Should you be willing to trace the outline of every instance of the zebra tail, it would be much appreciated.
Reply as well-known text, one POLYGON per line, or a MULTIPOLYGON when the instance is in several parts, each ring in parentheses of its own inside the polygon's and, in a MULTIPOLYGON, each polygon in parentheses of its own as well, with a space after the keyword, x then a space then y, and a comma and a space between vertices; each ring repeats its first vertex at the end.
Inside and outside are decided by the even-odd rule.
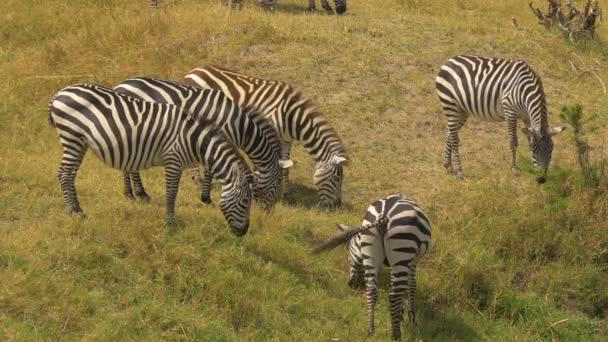
POLYGON ((376 222, 370 224, 365 226, 359 225, 350 227, 350 228, 345 230, 340 234, 331 239, 317 247, 313 250, 312 254, 318 254, 325 251, 333 249, 338 246, 350 240, 354 236, 364 231, 381 226, 386 226, 389 220, 386 216, 382 215, 377 218, 376 222))
POLYGON ((56 97, 56 94, 51 100, 49 103, 48 110, 48 122, 50 127, 56 127, 56 124, 52 117, 52 104, 54 101, 56 97))
POLYGON ((312 251, 313 254, 317 254, 333 249, 338 246, 347 242, 354 236, 361 232, 375 227, 375 225, 371 225, 367 226, 355 226, 348 229, 317 247, 312 251))

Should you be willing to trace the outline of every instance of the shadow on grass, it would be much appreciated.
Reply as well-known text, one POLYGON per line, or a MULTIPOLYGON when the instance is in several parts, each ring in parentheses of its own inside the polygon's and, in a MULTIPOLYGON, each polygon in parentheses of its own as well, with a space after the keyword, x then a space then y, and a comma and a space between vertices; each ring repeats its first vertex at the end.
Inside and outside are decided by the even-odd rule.
POLYGON ((291 4, 283 4, 279 3, 278 5, 277 3, 276 11, 279 12, 283 12, 293 14, 314 14, 314 12, 308 12, 306 6, 302 6, 291 4))
POLYGON ((324 208, 319 205, 319 199, 317 190, 314 188, 300 184, 290 183, 288 186, 287 192, 282 201, 286 205, 306 208, 307 209, 314 209, 332 211, 348 211, 352 209, 352 206, 348 203, 343 203, 337 208, 324 208))
POLYGON ((438 341, 442 340, 457 341, 475 341, 481 339, 475 330, 466 323, 462 317, 452 310, 442 310, 432 303, 426 298, 419 298, 418 296, 416 305, 418 313, 417 319, 418 323, 413 329, 410 330, 406 322, 405 328, 412 337, 426 341, 438 341))

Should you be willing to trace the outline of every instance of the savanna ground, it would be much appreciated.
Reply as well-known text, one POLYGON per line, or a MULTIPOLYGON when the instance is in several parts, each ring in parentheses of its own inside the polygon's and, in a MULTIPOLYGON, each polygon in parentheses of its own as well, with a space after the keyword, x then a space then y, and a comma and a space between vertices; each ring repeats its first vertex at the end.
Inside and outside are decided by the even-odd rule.
MULTIPOLYGON (((556 138, 551 172, 544 187, 535 183, 524 137, 520 137, 519 162, 523 172, 519 179, 510 176, 508 143, 504 124, 470 120, 461 135, 465 182, 447 176, 441 164, 444 120, 433 86, 438 67, 451 56, 463 52, 526 59, 543 78, 553 125, 559 124, 560 107, 580 102, 588 113, 598 113, 597 131, 589 136, 592 146, 602 147, 606 133, 608 99, 595 75, 573 72, 570 62, 598 69, 598 76, 608 83, 608 46, 603 42, 574 45, 543 29, 522 1, 493 1, 351 0, 347 16, 305 15, 306 0, 281 0, 275 14, 264 13, 250 0, 242 11, 230 11, 215 1, 182 0, 161 1, 159 11, 147 9, 147 1, 7 0, 0 5, 0 275, 0 340, 200 340, 355 341, 364 339, 367 321, 364 294, 347 288, 347 252, 341 248, 321 256, 310 256, 311 247, 334 234, 335 223, 358 223, 369 202, 399 190, 418 201, 433 222, 433 248, 418 268, 418 327, 405 327, 408 340, 606 340, 608 307, 608 251, 606 182, 592 189, 582 183, 569 130, 556 138), (177 205, 178 228, 170 232, 164 225, 164 183, 161 168, 143 172, 153 203, 129 202, 123 198, 119 173, 104 166, 89 154, 76 181, 86 220, 67 217, 55 173, 62 154, 55 130, 47 125, 47 103, 58 89, 77 82, 94 82, 111 86, 128 77, 144 75, 180 80, 190 69, 210 63, 226 66, 249 74, 292 82, 317 104, 340 134, 351 158, 344 186, 345 208, 335 212, 319 211, 311 184, 313 164, 300 147, 294 150, 291 195, 268 216, 255 205, 249 235, 239 239, 230 234, 218 209, 200 206, 194 184, 184 176, 177 205), (516 17, 521 29, 512 27, 511 18, 516 17)), ((384 274, 374 341, 391 337, 384 274)), ((608 40, 605 26, 598 34, 608 40)))

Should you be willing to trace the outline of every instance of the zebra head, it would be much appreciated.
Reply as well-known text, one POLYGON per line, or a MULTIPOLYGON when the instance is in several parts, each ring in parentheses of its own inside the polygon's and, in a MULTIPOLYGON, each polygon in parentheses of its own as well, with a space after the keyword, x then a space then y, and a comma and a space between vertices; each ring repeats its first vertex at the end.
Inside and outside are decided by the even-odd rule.
POLYGON ((345 0, 334 0, 335 8, 336 8, 336 12, 338 15, 342 15, 346 12, 347 8, 347 1, 345 0))
POLYGON ((344 156, 335 155, 328 161, 326 161, 317 163, 316 170, 313 179, 314 185, 318 188, 321 206, 333 208, 341 205, 342 194, 341 190, 343 177, 343 166, 347 164, 348 160, 344 156))
MULTIPOLYGON (((362 262, 361 247, 361 241, 360 234, 354 234, 348 241, 349 260, 350 264, 349 277, 348 286, 354 289, 360 289, 364 288, 364 271, 362 262)), ((338 224, 337 227, 341 233, 345 233, 353 230, 353 228, 343 224, 338 224)))
POLYGON ((549 166, 551 159, 553 147, 552 136, 559 133, 564 130, 565 127, 557 127, 549 128, 548 132, 539 128, 532 129, 525 127, 522 129, 523 133, 527 135, 532 156, 533 163, 535 167, 539 168, 544 172, 546 172, 549 166))
POLYGON ((220 204, 220 208, 230 227, 233 234, 240 237, 247 233, 249 226, 250 207, 251 207, 253 187, 253 179, 247 170, 239 170, 239 166, 233 166, 231 170, 233 182, 227 182, 222 187, 222 194, 220 204))

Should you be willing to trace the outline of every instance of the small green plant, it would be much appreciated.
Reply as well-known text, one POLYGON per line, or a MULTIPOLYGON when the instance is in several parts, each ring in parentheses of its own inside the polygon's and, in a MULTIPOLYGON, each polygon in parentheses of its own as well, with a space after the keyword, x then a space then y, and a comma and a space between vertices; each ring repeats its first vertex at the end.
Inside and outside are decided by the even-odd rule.
POLYGON ((590 156, 591 148, 584 137, 586 134, 591 133, 597 128, 588 124, 597 119, 598 115, 594 114, 587 118, 584 117, 582 105, 576 104, 572 106, 564 106, 561 110, 560 117, 572 127, 573 131, 572 136, 572 140, 576 148, 577 163, 581 171, 585 185, 593 187, 597 187, 603 179, 606 159, 602 156, 599 162, 592 162, 590 156))

